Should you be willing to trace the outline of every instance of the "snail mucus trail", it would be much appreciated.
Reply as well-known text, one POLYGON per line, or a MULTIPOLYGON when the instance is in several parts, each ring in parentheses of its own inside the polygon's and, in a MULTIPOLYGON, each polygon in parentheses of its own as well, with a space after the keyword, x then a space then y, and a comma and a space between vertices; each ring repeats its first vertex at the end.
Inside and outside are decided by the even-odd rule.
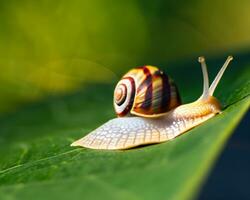
POLYGON ((221 112, 221 106, 219 102, 213 95, 214 92, 223 74, 233 57, 229 56, 215 78, 209 87, 209 80, 204 56, 197 59, 201 64, 203 79, 203 93, 197 100, 191 103, 181 105, 179 93, 177 88, 172 79, 156 67, 150 66, 146 66, 133 69, 123 76, 116 86, 114 94, 114 107, 118 117, 107 122, 98 128, 82 138, 72 143, 71 146, 79 146, 94 149, 103 149, 108 150, 127 149, 147 144, 160 143, 170 140, 195 127, 221 112))

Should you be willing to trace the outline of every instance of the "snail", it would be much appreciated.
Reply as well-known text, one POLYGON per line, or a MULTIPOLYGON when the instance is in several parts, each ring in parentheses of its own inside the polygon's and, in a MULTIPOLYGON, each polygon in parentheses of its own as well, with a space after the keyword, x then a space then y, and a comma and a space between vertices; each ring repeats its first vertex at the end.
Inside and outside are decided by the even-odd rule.
POLYGON ((197 100, 191 103, 181 105, 181 99, 177 87, 172 79, 167 76, 164 72, 153 66, 146 66, 133 69, 124 75, 115 88, 114 95, 114 107, 118 117, 107 122, 84 137, 72 143, 71 146, 80 146, 93 149, 115 150, 122 149, 127 149, 148 144, 161 143, 172 139, 184 133, 220 113, 221 113, 221 106, 219 102, 213 95, 214 92, 223 74, 233 57, 229 56, 209 87, 209 82, 206 63, 204 57, 199 57, 198 60, 201 64, 203 79, 203 93, 197 100))

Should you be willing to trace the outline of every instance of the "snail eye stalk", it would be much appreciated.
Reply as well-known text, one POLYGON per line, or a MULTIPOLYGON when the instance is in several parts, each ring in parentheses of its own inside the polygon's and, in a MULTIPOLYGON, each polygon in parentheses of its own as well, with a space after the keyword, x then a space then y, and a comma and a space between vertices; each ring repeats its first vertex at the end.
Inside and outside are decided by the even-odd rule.
POLYGON ((202 63, 201 64, 203 76, 203 92, 200 98, 201 99, 207 99, 207 98, 209 95, 209 79, 207 70, 207 66, 205 60, 205 58, 203 57, 199 57, 198 60, 198 62, 202 63))
POLYGON ((201 64, 203 76, 203 92, 200 98, 198 99, 203 100, 204 100, 210 97, 211 96, 213 96, 213 94, 217 86, 230 62, 231 60, 232 62, 233 58, 232 56, 228 56, 227 60, 225 62, 216 76, 214 80, 210 86, 209 88, 209 80, 208 75, 206 62, 204 57, 199 57, 198 60, 201 64))
POLYGON ((228 56, 227 60, 225 62, 218 73, 211 85, 209 89, 209 95, 212 96, 220 80, 229 64, 233 59, 233 57, 232 56, 228 56))

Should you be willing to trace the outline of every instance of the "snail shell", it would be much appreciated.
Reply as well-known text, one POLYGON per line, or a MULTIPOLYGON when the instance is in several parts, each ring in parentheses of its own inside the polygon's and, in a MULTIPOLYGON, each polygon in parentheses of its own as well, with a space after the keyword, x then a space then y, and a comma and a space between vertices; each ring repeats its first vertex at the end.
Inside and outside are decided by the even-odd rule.
POLYGON ((140 67, 133 69, 126 73, 118 83, 114 91, 114 106, 116 114, 120 117, 131 115, 146 117, 150 118, 157 117, 163 115, 170 110, 180 105, 181 103, 180 96, 177 88, 172 79, 167 76, 164 72, 153 66, 146 66, 140 67))

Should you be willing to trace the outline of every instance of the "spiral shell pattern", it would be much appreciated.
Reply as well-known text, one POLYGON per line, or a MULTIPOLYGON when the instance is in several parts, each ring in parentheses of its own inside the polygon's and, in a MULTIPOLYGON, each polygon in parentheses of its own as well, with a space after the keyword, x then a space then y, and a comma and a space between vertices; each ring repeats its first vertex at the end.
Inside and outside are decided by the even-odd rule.
POLYGON ((176 86, 172 80, 163 72, 157 68, 152 66, 143 66, 131 70, 126 74, 122 78, 118 83, 115 89, 114 94, 114 107, 117 114, 119 117, 130 115, 134 115, 146 117, 157 117, 167 112, 181 103, 179 94, 176 86))
POLYGON ((121 80, 119 81, 115 89, 114 96, 114 104, 115 110, 118 116, 124 116, 128 114, 132 107, 136 89, 134 79, 131 77, 125 77, 121 80))

